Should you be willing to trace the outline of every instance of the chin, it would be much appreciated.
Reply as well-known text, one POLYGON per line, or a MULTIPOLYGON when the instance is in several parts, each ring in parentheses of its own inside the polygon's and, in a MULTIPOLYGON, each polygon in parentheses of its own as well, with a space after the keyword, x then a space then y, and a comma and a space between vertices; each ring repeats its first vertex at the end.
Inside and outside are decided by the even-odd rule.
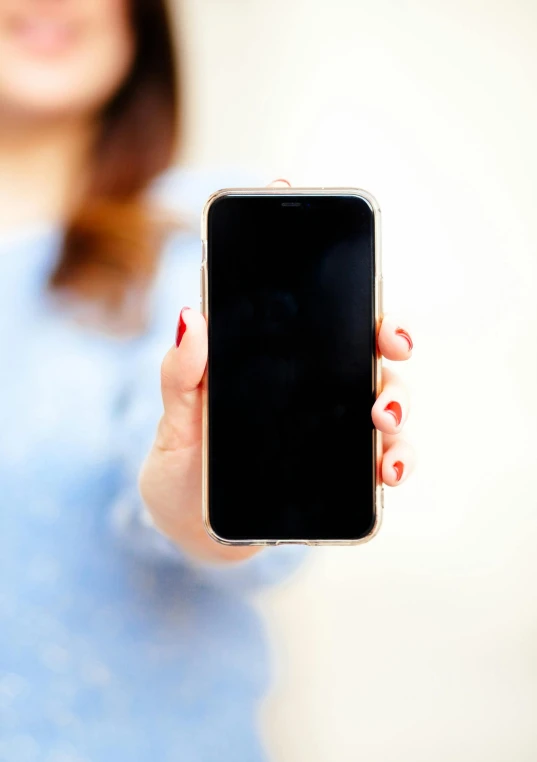
POLYGON ((100 60, 93 55, 79 53, 66 60, 39 62, 24 60, 15 62, 0 55, 0 101, 3 107, 14 113, 29 114, 36 117, 43 116, 49 117, 63 114, 98 113, 114 95, 127 74, 130 63, 128 56, 119 58, 103 54, 100 60))
POLYGON ((85 90, 79 84, 84 82, 84 78, 77 79, 77 81, 61 79, 56 81, 44 81, 42 76, 37 76, 33 78, 27 78, 18 84, 13 83, 8 87, 5 82, 0 82, 0 100, 5 113, 10 113, 14 116, 51 119, 71 116, 96 114, 101 110, 113 94, 113 90, 99 91, 85 90))
POLYGON ((80 116, 85 116, 93 114, 96 110, 89 107, 89 105, 64 99, 33 99, 27 98, 14 101, 10 101, 7 107, 7 113, 11 115, 14 119, 19 119, 23 122, 28 120, 37 121, 41 120, 48 121, 54 121, 60 119, 69 119, 80 116))

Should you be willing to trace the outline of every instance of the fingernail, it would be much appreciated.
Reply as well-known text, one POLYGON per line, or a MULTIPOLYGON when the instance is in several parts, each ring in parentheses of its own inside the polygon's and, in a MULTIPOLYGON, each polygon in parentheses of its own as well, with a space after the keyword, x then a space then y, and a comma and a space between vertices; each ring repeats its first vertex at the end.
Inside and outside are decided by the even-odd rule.
POLYGON ((187 326, 184 320, 183 316, 184 312, 190 309, 189 307, 185 307, 181 310, 178 322, 176 333, 176 347, 179 347, 181 341, 187 329, 187 326))
POLYGON ((402 420, 402 409, 400 403, 395 401, 391 401, 384 409, 388 414, 392 415, 395 421, 396 428, 399 426, 402 420))
POLYGON ((401 337, 405 339, 408 343, 408 349, 410 352, 413 348, 413 342, 410 336, 407 331, 406 331, 402 328, 398 327, 395 331, 396 335, 401 337))
POLYGON ((273 183, 284 183, 289 186, 292 184, 286 179, 282 178, 279 178, 275 180, 274 179, 273 183))
POLYGON ((404 464, 400 461, 396 461, 393 465, 394 470, 396 474, 396 482, 400 481, 403 475, 404 471, 404 464))

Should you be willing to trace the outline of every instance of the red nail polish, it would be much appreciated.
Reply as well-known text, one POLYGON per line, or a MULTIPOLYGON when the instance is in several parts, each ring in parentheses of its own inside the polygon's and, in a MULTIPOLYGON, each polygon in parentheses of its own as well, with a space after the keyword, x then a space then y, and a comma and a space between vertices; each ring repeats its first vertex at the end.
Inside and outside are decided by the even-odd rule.
POLYGON ((183 315, 186 310, 190 309, 189 307, 185 307, 181 310, 180 314, 176 332, 176 347, 179 347, 181 341, 187 329, 187 326, 184 320, 183 315))
POLYGON ((388 413, 394 417, 395 423, 398 428, 402 420, 402 409, 400 403, 395 401, 390 402, 383 410, 388 413))
POLYGON ((400 461, 396 461, 393 465, 393 467, 396 473, 396 480, 398 483, 401 479, 403 475, 404 469, 404 464, 400 461))
POLYGON ((408 343, 410 352, 413 348, 413 342, 408 332, 403 329, 399 327, 395 330, 396 335, 403 337, 408 343))

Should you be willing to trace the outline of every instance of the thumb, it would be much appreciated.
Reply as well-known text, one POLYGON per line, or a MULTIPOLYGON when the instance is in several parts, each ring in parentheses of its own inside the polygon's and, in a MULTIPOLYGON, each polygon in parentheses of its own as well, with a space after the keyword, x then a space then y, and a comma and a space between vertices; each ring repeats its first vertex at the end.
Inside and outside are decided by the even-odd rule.
POLYGON ((202 413, 201 384, 207 361, 207 326, 204 318, 199 312, 185 307, 181 312, 177 329, 176 345, 169 350, 163 361, 161 369, 161 386, 164 409, 164 415, 162 419, 156 444, 163 449, 170 450, 187 447, 198 443, 201 438, 201 417, 202 413))

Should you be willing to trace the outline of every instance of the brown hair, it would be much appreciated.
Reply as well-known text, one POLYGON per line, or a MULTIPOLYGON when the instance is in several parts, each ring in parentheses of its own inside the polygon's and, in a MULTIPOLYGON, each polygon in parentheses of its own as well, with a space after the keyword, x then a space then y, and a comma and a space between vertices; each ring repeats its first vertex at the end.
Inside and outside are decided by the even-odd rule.
POLYGON ((164 0, 130 0, 130 15, 135 37, 135 57, 130 72, 119 90, 103 111, 90 158, 88 178, 83 195, 67 224, 63 247, 58 265, 51 277, 51 287, 100 304, 111 314, 120 310, 130 289, 138 289, 148 282, 154 270, 162 226, 143 195, 152 179, 172 162, 179 131, 179 94, 171 26, 164 0))

